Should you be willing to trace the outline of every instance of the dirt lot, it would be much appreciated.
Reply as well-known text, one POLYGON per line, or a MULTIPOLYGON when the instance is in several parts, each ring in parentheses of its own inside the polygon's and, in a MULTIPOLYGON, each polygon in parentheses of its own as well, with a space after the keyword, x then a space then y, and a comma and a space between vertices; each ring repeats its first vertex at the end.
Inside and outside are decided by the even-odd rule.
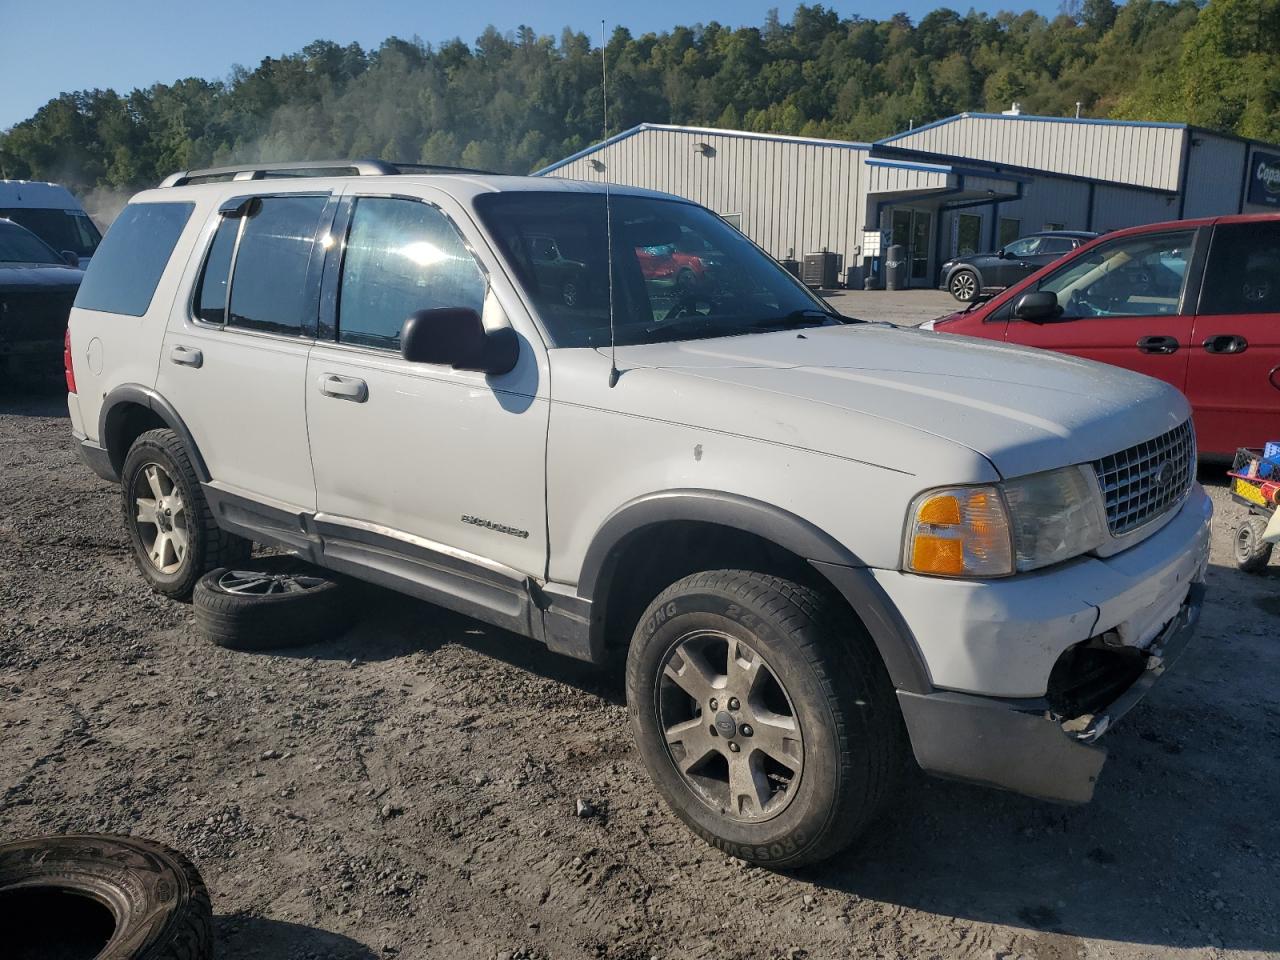
POLYGON ((1280 607, 1279 578, 1247 578, 1229 565, 1228 538, 1236 511, 1219 485, 1210 601, 1199 641, 1150 698, 1107 738, 1112 756, 1092 806, 1069 810, 967 786, 911 777, 897 810, 861 846, 821 868, 790 876, 742 866, 698 842, 654 798, 630 743, 619 681, 453 614, 386 592, 365 591, 363 621, 339 642, 276 654, 239 654, 208 646, 193 631, 191 609, 149 594, 131 566, 118 517, 117 492, 78 465, 59 397, 33 401, 0 400, 0 839, 51 832, 116 831, 152 836, 190 852, 212 889, 220 956, 307 960, 392 957, 513 958, 1045 958, 1280 956, 1280 607), (600 805, 599 817, 575 817, 578 797, 600 805))

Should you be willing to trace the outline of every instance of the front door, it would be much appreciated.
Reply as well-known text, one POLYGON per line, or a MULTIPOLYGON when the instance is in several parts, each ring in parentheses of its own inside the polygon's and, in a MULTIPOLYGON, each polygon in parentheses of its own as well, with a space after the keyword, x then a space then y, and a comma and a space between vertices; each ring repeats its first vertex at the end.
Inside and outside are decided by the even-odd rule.
POLYGON ((1195 409, 1199 449, 1207 453, 1230 454, 1240 447, 1260 447, 1266 442, 1280 439, 1280 222, 1220 224, 1214 229, 1192 341, 1186 392, 1195 409))
POLYGON ((1187 280, 1196 238, 1194 229, 1122 237, 1071 257, 1037 284, 1036 289, 1056 293, 1063 314, 1055 320, 1035 322, 1012 317, 1006 326, 1006 338, 1009 342, 1045 348, 1117 365, 1162 379, 1180 389, 1185 389, 1191 342, 1193 299, 1187 292, 1187 280))
POLYGON ((928 285, 932 218, 932 214, 928 211, 911 208, 893 208, 891 223, 891 244, 904 246, 906 254, 908 282, 910 286, 928 285))
MULTIPOLYGON (((493 375, 402 359, 399 340, 403 320, 419 310, 466 307, 482 314, 488 327, 503 323, 516 302, 509 290, 497 291, 456 226, 466 215, 442 194, 436 201, 356 193, 345 199, 334 230, 341 239, 326 266, 321 336, 310 354, 306 379, 307 417, 318 498, 317 524, 326 540, 325 552, 341 551, 404 572, 403 554, 426 566, 443 564, 466 577, 497 565, 525 576, 546 576, 545 449, 548 415, 547 390, 533 346, 523 337, 519 362, 509 374, 493 375)), ((466 592, 468 580, 453 588, 466 592)))

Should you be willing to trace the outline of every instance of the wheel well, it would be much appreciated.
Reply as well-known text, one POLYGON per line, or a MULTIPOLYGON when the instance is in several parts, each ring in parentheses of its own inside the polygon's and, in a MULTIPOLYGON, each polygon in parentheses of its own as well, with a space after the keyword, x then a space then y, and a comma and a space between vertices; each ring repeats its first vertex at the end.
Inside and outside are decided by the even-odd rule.
POLYGON ((104 433, 100 440, 107 451, 112 465, 118 476, 122 473, 124 462, 130 448, 139 435, 149 430, 168 427, 167 423, 153 410, 141 403, 125 402, 114 405, 107 415, 104 433))
POLYGON ((686 576, 705 570, 736 569, 776 575, 833 593, 830 585, 805 559, 767 539, 747 531, 710 522, 673 520, 644 527, 631 534, 613 551, 598 601, 603 607, 605 648, 625 648, 644 609, 662 590, 686 576))

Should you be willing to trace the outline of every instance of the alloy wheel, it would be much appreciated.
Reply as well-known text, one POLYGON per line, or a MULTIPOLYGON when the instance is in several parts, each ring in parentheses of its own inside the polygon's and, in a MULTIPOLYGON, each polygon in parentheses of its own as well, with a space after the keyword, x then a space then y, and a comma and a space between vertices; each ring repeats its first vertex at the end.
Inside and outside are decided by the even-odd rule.
POLYGON ((961 301, 969 301, 976 295, 976 281, 972 274, 964 271, 954 277, 951 282, 951 289, 954 297, 961 301))
POLYGON ((159 463, 151 462, 135 473, 132 492, 136 505, 135 521, 140 540, 153 567, 162 574, 174 574, 180 569, 186 557, 190 542, 187 505, 180 489, 167 469, 159 463))
POLYGON ((255 571, 229 570, 218 579, 218 586, 224 591, 231 594, 261 596, 303 592, 320 586, 327 582, 324 578, 298 573, 270 573, 255 571))
POLYGON ((793 800, 804 768, 803 736, 791 698, 768 663, 746 641, 715 630, 698 630, 684 635, 673 644, 663 662, 657 692, 659 719, 670 759, 687 786, 708 808, 739 822, 760 822, 780 814, 793 800))

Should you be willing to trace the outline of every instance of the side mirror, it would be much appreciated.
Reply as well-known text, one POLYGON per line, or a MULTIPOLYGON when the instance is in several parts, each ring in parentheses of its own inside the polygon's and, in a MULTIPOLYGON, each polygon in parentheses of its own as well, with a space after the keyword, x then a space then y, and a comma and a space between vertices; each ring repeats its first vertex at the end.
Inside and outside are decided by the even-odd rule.
POLYGON ((76 269, 80 269, 80 258, 76 252, 69 250, 62 250, 61 256, 66 265, 76 269))
POLYGON ((514 368, 518 359, 519 345, 514 329, 505 328, 486 332, 480 315, 471 308, 441 308, 414 312, 403 324, 400 339, 402 357, 408 361, 451 366, 455 369, 476 371, 488 374, 503 374, 514 368))
POLYGON ((1013 310, 1013 315, 1018 318, 1033 322, 1040 323, 1056 319, 1062 315, 1063 311, 1059 305, 1055 293, 1047 291, 1037 291, 1024 294, 1017 301, 1013 310))
POLYGON ((1006 249, 1002 247, 1003 248, 998 249, 995 254, 998 259, 1004 259, 1008 258, 1009 254, 1007 253, 1006 249))

